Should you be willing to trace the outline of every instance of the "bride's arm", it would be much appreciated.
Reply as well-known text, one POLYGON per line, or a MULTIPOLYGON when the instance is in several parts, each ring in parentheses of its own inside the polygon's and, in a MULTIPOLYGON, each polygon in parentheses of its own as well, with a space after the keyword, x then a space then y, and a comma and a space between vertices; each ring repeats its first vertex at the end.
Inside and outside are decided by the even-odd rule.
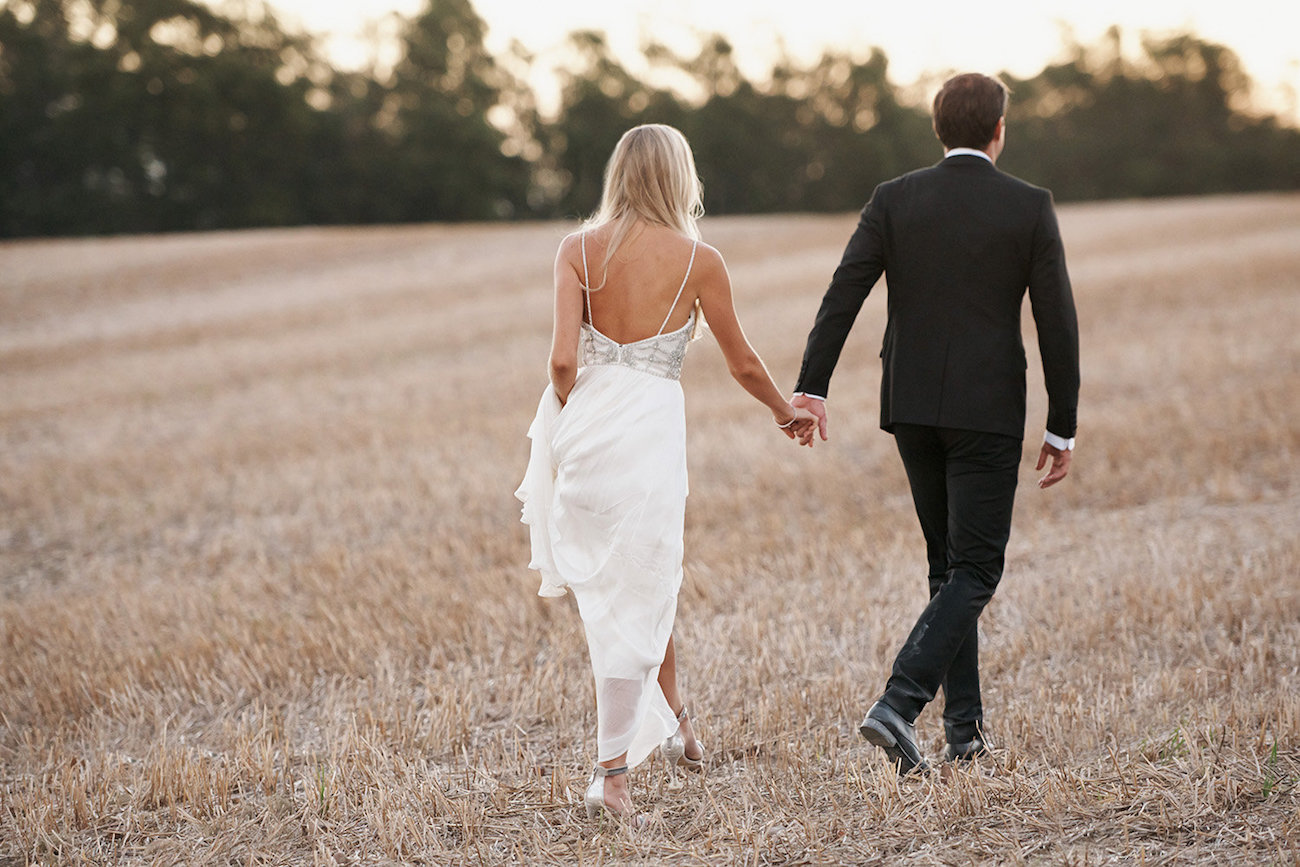
POLYGON ((702 311, 722 351, 731 375, 749 393, 770 409, 777 424, 782 426, 794 421, 787 430, 799 435, 801 442, 810 442, 815 417, 806 410, 793 407, 776 386, 762 360, 748 341, 736 314, 729 275, 723 258, 713 247, 701 244, 692 280, 696 285, 702 311))
POLYGON ((561 242, 554 265, 554 279, 555 291, 553 337, 549 363, 549 378, 561 404, 566 402, 576 379, 578 346, 583 312, 582 287, 574 264, 578 255, 579 236, 573 233, 561 242))

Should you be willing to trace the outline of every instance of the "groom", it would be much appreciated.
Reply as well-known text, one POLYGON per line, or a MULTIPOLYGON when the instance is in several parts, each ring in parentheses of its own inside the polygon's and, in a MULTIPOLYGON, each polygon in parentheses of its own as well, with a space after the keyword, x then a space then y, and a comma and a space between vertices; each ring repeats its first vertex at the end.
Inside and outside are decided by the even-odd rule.
POLYGON ((897 655, 884 691, 859 727, 867 741, 882 748, 903 773, 926 767, 913 722, 942 686, 948 761, 967 760, 986 754, 978 664, 978 617, 999 584, 1009 534, 1025 423, 1026 363, 1020 328, 1021 305, 1027 288, 1036 327, 1050 406, 1037 469, 1052 464, 1038 486, 1047 488, 1067 476, 1074 442, 1079 375, 1077 320, 1051 193, 1003 173, 994 166, 1005 144, 1006 87, 982 74, 963 74, 946 81, 933 103, 933 127, 946 152, 940 163, 879 185, 867 203, 825 295, 807 342, 794 402, 818 415, 821 438, 826 439, 826 399, 830 378, 859 309, 882 273, 886 275, 888 319, 882 346, 881 427, 895 436, 927 547, 930 600, 897 655))

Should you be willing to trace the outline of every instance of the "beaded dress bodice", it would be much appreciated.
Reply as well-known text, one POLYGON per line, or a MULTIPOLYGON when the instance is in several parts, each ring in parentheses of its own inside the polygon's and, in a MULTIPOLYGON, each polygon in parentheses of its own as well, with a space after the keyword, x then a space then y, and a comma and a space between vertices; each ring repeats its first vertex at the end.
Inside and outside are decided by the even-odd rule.
POLYGON ((659 334, 633 343, 621 344, 604 335, 587 322, 582 323, 580 338, 580 356, 582 365, 620 365, 672 380, 679 380, 695 319, 693 311, 683 327, 672 332, 659 334))
POLYGON ((684 325, 675 331, 664 333, 664 329, 682 295, 691 272, 698 244, 693 245, 689 262, 679 290, 658 332, 651 337, 625 344, 619 343, 599 331, 592 323, 590 292, 585 287, 590 285, 585 248, 585 234, 581 239, 584 274, 584 297, 588 320, 582 323, 580 335, 580 362, 581 366, 614 365, 626 367, 671 380, 679 380, 686 351, 692 335, 696 315, 693 309, 684 325))

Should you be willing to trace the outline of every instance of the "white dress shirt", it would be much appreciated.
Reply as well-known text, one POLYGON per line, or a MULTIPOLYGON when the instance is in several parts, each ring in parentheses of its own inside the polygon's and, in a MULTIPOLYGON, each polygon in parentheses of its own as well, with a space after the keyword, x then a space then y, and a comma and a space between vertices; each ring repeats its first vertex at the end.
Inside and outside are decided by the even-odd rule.
POLYGON ((984 151, 972 148, 960 147, 945 150, 945 158, 963 155, 977 156, 993 163, 992 157, 984 151))

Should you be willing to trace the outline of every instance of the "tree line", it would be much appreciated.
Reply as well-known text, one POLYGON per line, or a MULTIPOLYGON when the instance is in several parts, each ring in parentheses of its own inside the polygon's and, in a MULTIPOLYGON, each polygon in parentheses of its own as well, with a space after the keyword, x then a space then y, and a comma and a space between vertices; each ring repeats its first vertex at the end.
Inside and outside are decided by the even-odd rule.
MULTIPOLYGON (((590 212, 597 202, 604 163, 621 132, 639 122, 665 122, 681 128, 692 142, 711 214, 858 209, 876 182, 938 159, 927 108, 890 80, 886 53, 874 48, 865 58, 830 52, 810 65, 781 60, 762 83, 745 78, 725 38, 707 37, 691 57, 652 44, 644 50, 650 75, 636 76, 614 56, 601 33, 579 32, 569 37, 575 59, 564 72, 558 113, 544 117, 522 74, 530 60, 520 49, 496 58, 484 45, 486 27, 468 0, 428 0, 422 13, 400 22, 395 61, 357 71, 334 69, 311 38, 286 31, 260 0, 245 0, 220 12, 194 0, 0 0, 0 236, 90 234, 285 225, 570 217, 590 212)), ((1251 84, 1234 52, 1190 34, 1145 40, 1140 58, 1125 58, 1114 30, 1099 46, 1071 45, 1068 57, 1025 79, 1003 76, 1013 91, 1008 123, 1013 140, 1000 165, 1067 200, 1300 188, 1299 130, 1242 102, 1251 84)))

